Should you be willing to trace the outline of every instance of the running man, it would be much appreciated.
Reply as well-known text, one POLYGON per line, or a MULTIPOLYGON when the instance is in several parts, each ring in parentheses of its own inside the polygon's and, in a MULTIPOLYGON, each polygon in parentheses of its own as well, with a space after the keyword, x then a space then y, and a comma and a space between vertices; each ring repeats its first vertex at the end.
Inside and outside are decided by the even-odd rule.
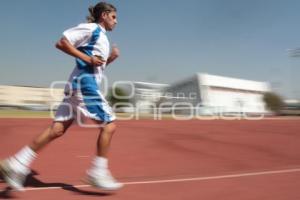
POLYGON ((80 120, 82 116, 87 120, 91 121, 95 124, 99 125, 99 134, 97 142, 97 154, 92 162, 92 166, 87 172, 87 181, 92 185, 102 189, 111 190, 115 190, 119 189, 124 185, 113 178, 108 168, 108 153, 112 137, 116 129, 114 121, 115 117, 110 107, 100 91, 100 83, 105 67, 116 59, 119 55, 119 50, 115 46, 111 48, 106 34, 107 31, 112 31, 117 23, 117 10, 112 4, 101 2, 89 8, 90 15, 87 23, 80 24, 76 27, 68 29, 63 33, 63 37, 57 42, 56 47, 62 51, 76 58, 76 65, 69 79, 69 85, 66 86, 65 91, 66 96, 61 104, 58 108, 55 118, 50 127, 33 140, 28 146, 26 146, 14 155, 8 158, 0 163, 0 170, 4 178, 8 185, 17 190, 24 190, 24 184, 26 177, 30 172, 30 165, 37 156, 38 152, 55 139, 63 135, 75 120, 80 120))

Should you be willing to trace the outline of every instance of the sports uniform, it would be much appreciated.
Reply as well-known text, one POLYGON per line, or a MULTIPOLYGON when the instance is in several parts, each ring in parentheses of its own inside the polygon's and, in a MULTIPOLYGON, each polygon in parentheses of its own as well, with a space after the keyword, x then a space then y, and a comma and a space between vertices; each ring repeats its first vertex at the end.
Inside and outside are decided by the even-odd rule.
MULTIPOLYGON (((113 113, 111 108, 100 91, 100 86, 106 64, 106 63, 100 66, 91 66, 80 59, 76 57, 76 65, 69 78, 67 86, 65 88, 65 92, 66 96, 56 112, 55 121, 64 121, 73 119, 79 115, 107 123, 109 123, 115 120, 115 116, 113 113)), ((84 23, 72 28, 71 28, 63 32, 64 37, 76 48, 82 52, 90 56, 96 56, 101 57, 102 60, 107 60, 110 52, 110 45, 106 34, 106 30, 96 23, 84 23)))
POLYGON ((24 147, 14 155, 0 162, 0 173, 8 185, 17 190, 24 190, 24 185, 27 175, 31 172, 30 166, 37 156, 37 152, 50 142, 59 137, 68 129, 71 124, 69 120, 78 119, 82 120, 80 116, 98 121, 104 122, 105 126, 101 127, 97 143, 97 154, 93 160, 91 168, 87 172, 87 181, 89 184, 105 190, 118 190, 124 185, 113 178, 108 167, 108 162, 107 153, 112 136, 115 131, 115 127, 114 123, 109 123, 116 120, 111 108, 100 91, 101 80, 103 77, 103 72, 106 66, 106 61, 111 62, 117 58, 118 49, 114 47, 110 53, 110 47, 105 28, 110 31, 113 29, 117 22, 116 17, 116 9, 113 5, 103 2, 99 2, 98 4, 89 8, 90 15, 89 18, 95 23, 83 23, 62 33, 64 37, 56 43, 56 47, 66 53, 76 57, 76 65, 69 78, 68 83, 65 88, 65 98, 58 108, 53 124, 39 135, 28 145, 24 147), (96 66, 96 62, 102 65, 96 66), (94 58, 99 57, 99 59, 94 58))

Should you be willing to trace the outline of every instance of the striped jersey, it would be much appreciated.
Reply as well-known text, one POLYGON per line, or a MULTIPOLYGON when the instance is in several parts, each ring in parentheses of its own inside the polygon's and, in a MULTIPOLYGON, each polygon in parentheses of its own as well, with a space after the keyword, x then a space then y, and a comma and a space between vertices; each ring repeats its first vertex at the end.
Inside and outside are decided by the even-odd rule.
MULTIPOLYGON (((63 32, 63 36, 76 48, 80 51, 90 56, 99 56, 106 60, 108 59, 110 52, 110 46, 109 41, 106 35, 106 30, 100 25, 96 23, 82 23, 75 27, 69 29, 63 32)), ((71 89, 70 86, 72 87, 72 90, 80 90, 84 96, 85 90, 100 90, 101 78, 102 80, 104 70, 106 66, 106 63, 100 66, 92 66, 80 59, 76 57, 76 65, 71 74, 69 78, 69 83, 65 88, 65 93, 69 93, 71 89)))

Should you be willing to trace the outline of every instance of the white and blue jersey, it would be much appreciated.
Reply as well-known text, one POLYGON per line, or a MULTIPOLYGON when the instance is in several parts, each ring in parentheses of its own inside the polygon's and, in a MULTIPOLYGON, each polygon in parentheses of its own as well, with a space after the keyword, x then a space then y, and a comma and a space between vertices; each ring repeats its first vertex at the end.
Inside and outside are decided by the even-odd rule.
MULTIPOLYGON (((66 96, 63 102, 59 107, 55 117, 56 121, 64 121, 75 117, 78 112, 86 117, 105 122, 112 122, 115 118, 110 107, 100 91, 101 81, 106 64, 106 63, 100 66, 92 66, 78 58, 76 58, 76 65, 69 78, 69 83, 65 89, 66 96), (66 104, 71 104, 72 112, 70 106, 66 106, 66 104)), ((110 52, 110 45, 106 34, 106 30, 98 24, 94 23, 84 23, 72 28, 71 28, 63 32, 63 36, 76 48, 80 51, 90 56, 99 56, 106 60, 108 59, 110 52)))

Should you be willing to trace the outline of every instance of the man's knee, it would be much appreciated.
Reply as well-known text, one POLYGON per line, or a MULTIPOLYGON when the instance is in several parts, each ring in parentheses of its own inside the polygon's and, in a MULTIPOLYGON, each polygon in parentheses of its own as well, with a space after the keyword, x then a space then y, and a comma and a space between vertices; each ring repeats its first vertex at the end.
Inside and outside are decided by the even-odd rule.
POLYGON ((104 127, 104 131, 112 134, 116 131, 117 127, 115 123, 113 122, 112 122, 108 124, 104 127))
POLYGON ((61 136, 66 132, 67 128, 63 123, 59 122, 54 122, 51 127, 51 134, 50 132, 51 138, 56 138, 61 136))

